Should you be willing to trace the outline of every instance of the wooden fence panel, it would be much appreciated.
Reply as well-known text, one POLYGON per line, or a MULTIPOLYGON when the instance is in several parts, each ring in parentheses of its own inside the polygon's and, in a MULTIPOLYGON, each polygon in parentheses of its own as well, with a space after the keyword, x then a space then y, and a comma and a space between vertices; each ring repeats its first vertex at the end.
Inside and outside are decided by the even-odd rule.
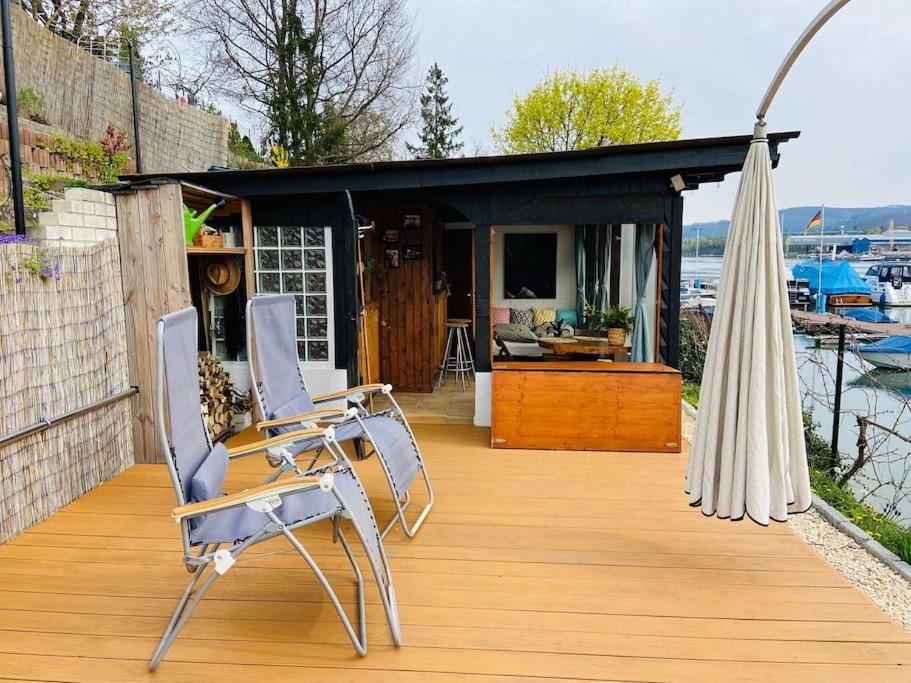
POLYGON ((182 194, 178 183, 168 183, 145 188, 134 189, 117 195, 127 344, 131 355, 131 382, 140 388, 133 400, 135 459, 138 463, 164 462, 155 425, 155 371, 156 367, 155 334, 157 320, 163 315, 191 305, 186 254, 183 242, 182 209, 182 194))

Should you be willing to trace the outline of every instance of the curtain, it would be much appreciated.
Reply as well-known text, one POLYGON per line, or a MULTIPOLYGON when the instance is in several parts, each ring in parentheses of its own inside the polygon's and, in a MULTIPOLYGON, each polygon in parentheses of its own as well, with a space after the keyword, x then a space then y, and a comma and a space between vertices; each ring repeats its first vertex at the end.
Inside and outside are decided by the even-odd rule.
POLYGON ((575 257, 577 288, 576 307, 579 327, 584 326, 584 312, 586 304, 591 304, 597 311, 606 311, 609 307, 609 287, 611 252, 611 232, 610 225, 577 225, 575 229, 575 257))
POLYGON ((635 362, 652 362, 654 358, 654 351, 650 329, 651 312, 646 304, 647 294, 646 288, 654 260, 656 227, 652 224, 646 225, 637 225, 634 261, 635 268, 636 302, 634 313, 635 319, 631 342, 631 360, 635 362))
POLYGON ((575 225, 574 249, 576 276, 576 284, 577 290, 576 301, 577 327, 583 327, 586 296, 586 267, 585 244, 585 226, 579 225, 575 225))

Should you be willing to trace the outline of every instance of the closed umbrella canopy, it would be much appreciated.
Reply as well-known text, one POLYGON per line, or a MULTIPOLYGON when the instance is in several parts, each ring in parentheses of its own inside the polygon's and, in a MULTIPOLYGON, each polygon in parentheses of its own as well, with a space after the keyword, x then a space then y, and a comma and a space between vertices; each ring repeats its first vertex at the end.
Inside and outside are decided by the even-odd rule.
POLYGON ((771 520, 785 521, 789 512, 805 511, 811 505, 811 498, 796 367, 781 236, 771 174, 771 162, 764 124, 758 124, 744 166, 725 249, 725 255, 703 376, 699 412, 687 472, 687 487, 691 506, 700 506, 704 514, 737 520, 746 516, 763 525, 771 520))

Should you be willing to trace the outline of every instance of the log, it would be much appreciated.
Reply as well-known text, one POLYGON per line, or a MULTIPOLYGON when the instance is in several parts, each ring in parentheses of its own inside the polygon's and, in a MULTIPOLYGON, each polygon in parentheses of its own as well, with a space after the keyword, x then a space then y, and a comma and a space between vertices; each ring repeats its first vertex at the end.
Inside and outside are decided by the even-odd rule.
POLYGON ((231 427, 235 417, 250 411, 252 402, 249 392, 240 392, 230 379, 230 375, 220 363, 218 358, 210 353, 199 353, 198 364, 201 405, 206 424, 214 441, 218 441, 231 433, 231 427))

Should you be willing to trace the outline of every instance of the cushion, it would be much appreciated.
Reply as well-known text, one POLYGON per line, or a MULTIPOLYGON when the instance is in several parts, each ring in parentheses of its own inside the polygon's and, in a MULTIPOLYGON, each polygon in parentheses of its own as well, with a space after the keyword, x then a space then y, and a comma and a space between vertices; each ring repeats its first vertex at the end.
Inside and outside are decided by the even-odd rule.
POLYGON ((508 308, 494 307, 493 312, 493 325, 502 324, 510 324, 510 309, 508 308))
MULTIPOLYGON (((270 419, 282 418, 289 417, 308 412, 314 410, 314 405, 307 393, 303 392, 271 412, 270 419)), ((274 428, 274 433, 284 433, 300 429, 300 425, 296 423, 292 423, 287 425, 274 428)))
MULTIPOLYGON (((553 323, 546 323, 543 325, 533 328, 532 332, 539 337, 556 337, 555 331, 552 327, 553 323)), ((561 336, 565 338, 571 337, 575 335, 575 328, 572 326, 566 325, 563 329, 561 336)))
POLYGON ((510 323, 524 325, 529 328, 531 328, 533 323, 532 312, 528 309, 510 308, 510 323))
POLYGON ((532 317, 532 327, 536 327, 554 321, 556 317, 556 309, 552 308, 543 308, 531 307, 532 317))
POLYGON ((521 324, 500 324, 494 326, 494 332, 505 342, 514 342, 537 343, 538 337, 531 331, 527 325, 521 324))
POLYGON ((578 324, 577 313, 575 309, 556 309, 556 319, 562 319, 564 323, 575 328, 578 324))
POLYGON ((228 463, 228 453, 224 444, 219 443, 208 454, 191 479, 190 490, 190 502, 198 502, 211 500, 221 495, 223 483, 226 475, 228 463))

